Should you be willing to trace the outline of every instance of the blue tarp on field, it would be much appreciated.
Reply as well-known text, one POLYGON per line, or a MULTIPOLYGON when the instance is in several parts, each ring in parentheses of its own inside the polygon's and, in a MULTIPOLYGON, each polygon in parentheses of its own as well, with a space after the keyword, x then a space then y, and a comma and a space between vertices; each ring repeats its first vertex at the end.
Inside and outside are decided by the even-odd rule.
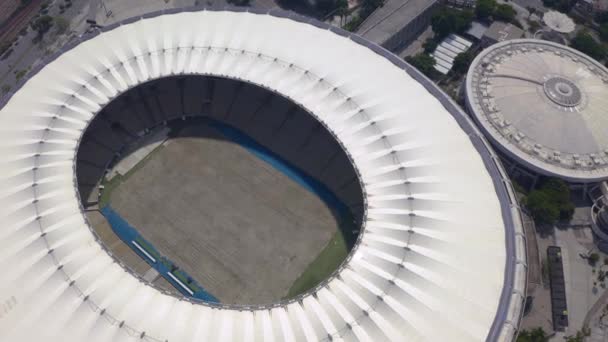
POLYGON ((161 275, 183 294, 190 297, 213 303, 219 303, 219 300, 208 292, 182 270, 180 270, 168 259, 160 254, 151 243, 146 240, 125 220, 115 211, 109 205, 100 210, 116 234, 143 259, 161 275), (170 273, 189 289, 192 293, 189 292, 177 281, 169 275, 170 273), (140 247, 139 249, 136 244, 140 247))

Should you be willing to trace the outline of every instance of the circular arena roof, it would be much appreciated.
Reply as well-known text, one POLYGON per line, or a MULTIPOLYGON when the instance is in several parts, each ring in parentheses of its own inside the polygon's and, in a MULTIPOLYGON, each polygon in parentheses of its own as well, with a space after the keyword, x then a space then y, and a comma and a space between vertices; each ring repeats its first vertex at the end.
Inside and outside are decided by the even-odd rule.
POLYGON ((593 59, 575 50, 559 44, 540 40, 522 39, 508 41, 496 44, 485 50, 473 61, 467 76, 467 106, 489 138, 502 150, 517 161, 536 172, 547 175, 560 177, 573 182, 592 182, 608 178, 608 116, 605 109, 608 104, 608 70, 593 59))
POLYGON ((448 341, 513 340, 525 295, 525 251, 519 212, 508 181, 484 139, 458 107, 427 79, 392 54, 356 36, 307 18, 279 10, 261 13, 192 9, 155 13, 123 22, 85 37, 46 62, 5 103, 0 113, 1 203, 0 208, 0 290, 0 339, 8 341, 320 341, 404 341, 411 340, 448 341), (124 91, 150 79, 182 74, 206 74, 245 80, 281 93, 309 110, 335 134, 353 160, 365 192, 365 215, 360 239, 344 265, 329 280, 294 300, 258 307, 215 305, 174 297, 148 285, 124 267, 96 242, 83 213, 75 183, 75 157, 83 131, 102 107, 124 91))

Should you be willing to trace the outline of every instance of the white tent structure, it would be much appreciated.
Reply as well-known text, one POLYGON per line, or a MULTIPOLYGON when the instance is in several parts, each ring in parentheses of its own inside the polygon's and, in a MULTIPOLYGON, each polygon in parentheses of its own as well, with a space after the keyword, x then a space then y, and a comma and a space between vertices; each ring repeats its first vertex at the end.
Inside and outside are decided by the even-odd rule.
POLYGON ((151 14, 102 29, 68 47, 39 67, 3 105, 0 114, 0 301, 0 341, 115 341, 411 341, 511 341, 516 333, 525 296, 526 270, 525 248, 519 211, 509 182, 486 141, 457 106, 425 77, 385 50, 354 35, 307 18, 280 11, 256 13, 222 9, 212 10, 191 9, 151 14), (101 108, 122 92, 146 81, 168 75, 204 74, 246 80, 283 94, 310 111, 340 140, 359 173, 364 190, 366 210, 360 239, 343 265, 330 279, 298 298, 268 306, 227 306, 196 302, 167 294, 139 279, 112 256, 95 239, 84 216, 76 186, 74 161, 83 131, 101 108))

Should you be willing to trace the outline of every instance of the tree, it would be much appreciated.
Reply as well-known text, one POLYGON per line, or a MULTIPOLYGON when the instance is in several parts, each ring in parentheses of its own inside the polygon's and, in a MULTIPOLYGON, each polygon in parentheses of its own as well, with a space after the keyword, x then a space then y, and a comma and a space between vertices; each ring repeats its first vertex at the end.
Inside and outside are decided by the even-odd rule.
POLYGON ((591 266, 595 266, 597 262, 598 262, 600 258, 599 254, 595 253, 591 253, 588 258, 588 261, 591 266))
POLYGON ((542 0, 543 4, 547 7, 553 8, 565 13, 571 11, 575 4, 576 4, 577 0, 542 0))
POLYGON ((571 44, 572 47, 594 58, 595 59, 600 60, 604 58, 606 52, 603 46, 602 46, 587 32, 581 31, 572 39, 571 44))
POLYGON ((542 328, 538 327, 530 331, 526 330, 522 330, 519 334, 516 342, 547 342, 548 338, 545 332, 542 328))
POLYGON ((495 0, 477 0, 475 11, 476 16, 480 19, 485 20, 489 19, 494 13, 497 5, 495 0))
POLYGON ((1 89, 2 95, 6 94, 11 91, 11 86, 7 84, 4 84, 1 89))
POLYGON ((600 24, 599 30, 600 38, 604 41, 608 41, 608 22, 606 23, 604 23, 600 24))
POLYGON ((249 6, 250 4, 250 0, 227 0, 227 2, 233 5, 238 6, 249 6))
POLYGON ((10 49, 12 45, 12 43, 8 41, 4 41, 0 42, 0 55, 2 55, 10 49))
POLYGON ((62 17, 59 16, 54 18, 54 21, 56 25, 56 29, 58 34, 62 34, 66 32, 69 28, 70 26, 70 22, 66 19, 63 17, 62 17))
POLYGON ((542 26, 538 21, 532 20, 528 20, 529 30, 532 33, 534 33, 538 31, 542 26))
POLYGON ((438 40, 433 38, 428 38, 423 44, 424 52, 428 54, 428 53, 432 53, 436 48, 438 45, 438 40))
POLYGON ((541 189, 550 196, 559 210, 559 215, 561 220, 567 220, 571 219, 574 212, 574 206, 571 202, 570 197, 570 190, 567 184, 563 181, 556 178, 552 178, 545 181, 542 186, 541 189))
POLYGON ((505 4, 500 4, 498 5, 497 5, 493 14, 494 19, 501 20, 507 22, 513 22, 516 20, 516 16, 517 12, 515 10, 511 5, 505 4))
POLYGON ((562 180, 554 178, 550 178, 543 181, 540 187, 532 191, 528 196, 526 202, 526 206, 537 224, 543 224, 550 225, 554 224, 559 220, 570 220, 574 212, 574 206, 570 199, 570 191, 568 185, 562 180))
POLYGON ((596 14, 595 18, 594 18, 596 22, 600 24, 607 23, 608 23, 608 12, 604 11, 605 12, 600 12, 597 14, 596 14))
POLYGON ((53 24, 53 19, 50 15, 45 15, 40 17, 32 24, 32 28, 37 32, 39 37, 42 37, 45 33, 49 31, 53 24))
POLYGON ((469 11, 462 11, 445 7, 440 10, 432 17, 431 22, 432 27, 435 34, 435 39, 439 40, 445 37, 451 33, 463 33, 469 28, 473 19, 473 14, 469 11))
POLYGON ((463 74, 466 73, 474 57, 473 53, 469 50, 468 51, 458 54, 455 58, 453 64, 452 71, 453 71, 459 74, 463 74))
POLYGON ((578 331, 575 335, 569 336, 566 337, 566 342, 583 342, 585 339, 585 337, 590 335, 590 330, 588 333, 584 327, 583 330, 584 331, 578 331))
POLYGON ((412 57, 410 56, 406 57, 406 61, 423 73, 429 77, 433 77, 436 76, 436 71, 434 67, 436 63, 435 59, 431 56, 424 53, 420 53, 412 57))
POLYGON ((27 74, 28 70, 24 69, 22 69, 14 72, 16 81, 18 82, 19 81, 27 74))
POLYGON ((544 225, 552 225, 556 223, 559 218, 559 211, 558 207, 553 204, 550 197, 545 192, 537 190, 533 190, 528 196, 526 202, 526 206, 530 212, 534 220, 537 224, 544 225))
POLYGON ((351 20, 350 20, 345 24, 343 28, 348 31, 353 32, 355 32, 359 26, 360 26, 363 21, 363 20, 360 16, 356 15, 354 15, 351 20))
POLYGON ((529 15, 528 16, 528 20, 535 12, 536 14, 536 8, 531 6, 527 6, 529 7, 526 7, 526 11, 527 10, 529 15))
MULTIPOLYGON (((315 3, 315 8, 325 15, 335 10, 337 6, 336 5, 337 1, 335 0, 317 0, 315 3)), ((234 0, 229 0, 232 1, 236 1, 234 0)))
POLYGON ((347 14, 348 14, 348 1, 346 0, 337 0, 336 3, 336 5, 335 14, 341 16, 341 17, 347 14))

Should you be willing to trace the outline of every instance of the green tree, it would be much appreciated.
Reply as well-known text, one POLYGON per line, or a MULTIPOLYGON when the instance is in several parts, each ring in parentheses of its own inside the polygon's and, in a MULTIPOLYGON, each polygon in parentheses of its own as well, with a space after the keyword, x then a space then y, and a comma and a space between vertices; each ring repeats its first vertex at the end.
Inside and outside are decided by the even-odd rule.
POLYGON ((599 28, 598 32, 599 30, 600 37, 603 41, 608 42, 608 22, 600 24, 599 28))
POLYGON ((608 23, 608 12, 604 11, 605 12, 600 12, 597 14, 596 14, 595 18, 594 18, 596 22, 600 24, 604 23, 608 23))
POLYGON ((348 1, 346 0, 337 0, 336 3, 335 15, 343 16, 347 14, 348 12, 348 1))
POLYGON ((428 38, 423 44, 424 52, 428 54, 428 53, 432 53, 436 48, 438 45, 438 40, 433 38, 428 38))
POLYGON ((591 253, 588 258, 588 261, 591 266, 595 266, 597 262, 598 262, 600 258, 599 254, 595 253, 591 253))
POLYGON ((435 77, 437 72, 434 68, 436 61, 433 57, 424 53, 420 53, 412 57, 410 56, 406 57, 406 61, 423 73, 429 77, 435 77))
POLYGON ((604 47, 600 44, 587 32, 581 31, 573 38, 571 42, 571 46, 576 49, 598 60, 603 59, 606 53, 604 47))
POLYGON ((250 0, 227 0, 227 2, 233 5, 238 6, 249 6, 250 4, 250 0))
POLYGON ((534 190, 527 196, 526 205, 527 208, 530 212, 534 220, 537 224, 544 225, 551 225, 556 223, 559 218, 559 209, 552 201, 549 195, 542 191, 538 190, 534 190))
POLYGON ((7 84, 4 84, 1 89, 2 95, 6 94, 11 91, 11 86, 7 84))
POLYGON ((590 331, 588 335, 586 332, 587 331, 578 331, 575 335, 569 336, 566 337, 566 342, 584 342, 584 337, 590 335, 590 331))
POLYGON ((559 179, 555 178, 551 178, 544 182, 541 188, 543 191, 549 195, 559 210, 559 218, 562 220, 567 220, 571 219, 574 212, 574 206, 570 199, 570 190, 567 184, 563 181, 559 179))
POLYGON ((12 43, 8 41, 4 41, 0 42, 0 55, 2 55, 10 49, 12 45, 12 43))
POLYGON ((526 200, 526 206, 535 220, 539 224, 554 224, 559 220, 570 220, 574 212, 574 206, 570 199, 570 191, 568 185, 562 180, 554 178, 548 178, 542 182, 539 188, 531 191, 526 200))
POLYGON ((351 32, 355 32, 361 24, 363 21, 363 20, 360 16, 356 15, 355 14, 343 27, 344 29, 351 32))
POLYGON ((43 36, 45 33, 49 31, 53 24, 53 19, 52 17, 48 15, 44 15, 35 20, 33 24, 32 23, 32 28, 37 32, 39 37, 43 36))
POLYGON ((548 340, 547 334, 545 332, 542 328, 538 327, 530 331, 526 330, 522 330, 519 334, 516 342, 547 342, 548 340))
POLYGON ((435 34, 435 39, 439 40, 445 37, 451 33, 463 33, 469 28, 473 19, 473 13, 467 10, 463 11, 445 7, 440 10, 432 17, 431 22, 432 27, 435 34))
POLYGON ((469 50, 468 51, 458 54, 455 58, 453 64, 452 71, 453 71, 459 74, 463 74, 466 73, 474 57, 473 53, 469 50))
MULTIPOLYGON (((315 3, 316 9, 323 13, 324 15, 328 14, 332 12, 338 8, 338 1, 336 0, 317 0, 315 3)), ((232 1, 236 1, 234 0, 229 0, 232 1)))
POLYGON ((499 20, 501 20, 507 22, 513 22, 516 20, 516 16, 517 12, 515 10, 511 5, 505 4, 501 4, 497 5, 493 14, 493 18, 499 20))
POLYGON ((24 69, 22 69, 14 72, 16 81, 19 81, 27 74, 28 70, 24 69))
POLYGON ((495 0, 477 0, 475 11, 476 17, 483 20, 487 20, 494 14, 497 4, 495 0))
POLYGON ((547 7, 553 8, 558 10, 562 12, 569 12, 573 8, 577 1, 578 0, 543 0, 543 4, 547 7))
POLYGON ((66 18, 59 16, 57 17, 55 17, 54 20, 56 28, 58 34, 62 34, 66 32, 69 28, 70 27, 70 23, 66 18))
POLYGON ((538 21, 532 20, 528 20, 529 30, 532 33, 534 33, 538 31, 542 26, 538 21))

